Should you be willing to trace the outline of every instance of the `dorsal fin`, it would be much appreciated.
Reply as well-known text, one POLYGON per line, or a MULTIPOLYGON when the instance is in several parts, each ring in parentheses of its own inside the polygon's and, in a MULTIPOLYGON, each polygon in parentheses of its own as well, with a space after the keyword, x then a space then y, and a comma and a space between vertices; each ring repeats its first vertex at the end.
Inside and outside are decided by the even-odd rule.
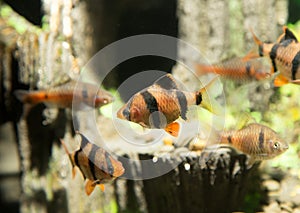
POLYGON ((241 114, 239 119, 238 120, 237 125, 237 129, 241 129, 252 123, 257 123, 254 117, 252 116, 251 115, 249 112, 245 112, 241 114))
POLYGON ((281 38, 279 42, 282 42, 286 40, 295 40, 293 41, 298 42, 297 38, 296 37, 292 31, 290 30, 285 26, 283 28, 284 33, 283 35, 285 36, 281 36, 281 38))
POLYGON ((153 85, 156 85, 162 88, 167 90, 174 89, 178 89, 178 86, 174 78, 171 74, 167 74, 161 77, 157 80, 155 81, 153 85))
POLYGON ((78 131, 75 132, 81 136, 80 148, 81 146, 82 150, 84 147, 90 143, 88 139, 81 133, 78 131))

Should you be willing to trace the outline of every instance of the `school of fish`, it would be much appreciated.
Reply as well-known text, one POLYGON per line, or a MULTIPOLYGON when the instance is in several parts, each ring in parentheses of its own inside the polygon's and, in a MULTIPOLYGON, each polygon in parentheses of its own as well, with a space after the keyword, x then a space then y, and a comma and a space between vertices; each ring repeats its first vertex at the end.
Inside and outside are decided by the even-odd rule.
POLYGON ((195 64, 195 73, 199 76, 210 73, 218 74, 222 77, 238 81, 241 80, 262 80, 267 79, 277 72, 279 72, 274 81, 274 86, 279 87, 288 83, 300 84, 300 45, 295 35, 287 27, 283 27, 283 34, 280 35, 276 42, 272 43, 264 43, 251 31, 254 41, 257 46, 256 50, 250 51, 245 57, 238 57, 222 62, 211 65, 198 63, 195 64), (268 59, 268 63, 264 63, 264 59, 268 59))
MULTIPOLYGON (((166 74, 155 81, 152 85, 137 92, 117 111, 117 118, 138 124, 145 128, 156 129, 163 129, 176 138, 180 131, 179 118, 188 123, 188 110, 193 105, 201 107, 217 115, 219 108, 218 102, 210 97, 212 85, 216 82, 217 77, 197 91, 193 92, 181 90, 172 74, 166 74)), ((211 65, 195 63, 195 72, 198 76, 213 73, 235 81, 260 80, 267 80, 274 74, 281 72, 275 79, 274 86, 281 86, 288 83, 300 84, 300 45, 296 37, 288 28, 284 26, 282 35, 273 43, 264 43, 252 32, 255 43, 258 47, 256 51, 252 51, 243 57, 238 57, 211 65), (268 60, 267 64, 262 58, 268 60)), ((61 85, 44 90, 31 91, 15 90, 16 97, 25 104, 33 105, 43 103, 49 107, 70 108, 75 105, 98 108, 114 101, 113 95, 104 90, 99 90, 97 86, 87 83, 71 81, 61 85)), ((72 153, 68 151, 66 144, 61 140, 62 145, 69 157, 73 168, 72 173, 74 178, 76 166, 80 170, 86 182, 85 189, 87 195, 91 194, 97 185, 104 191, 104 184, 110 182, 116 178, 121 176, 126 172, 121 162, 116 159, 105 150, 91 142, 81 133, 77 132, 81 137, 80 148, 72 153)), ((262 124, 251 123, 238 130, 222 131, 218 133, 221 144, 228 144, 259 161, 273 158, 285 152, 289 146, 274 130, 262 124)), ((84 110, 84 107, 79 107, 78 110, 84 110)))

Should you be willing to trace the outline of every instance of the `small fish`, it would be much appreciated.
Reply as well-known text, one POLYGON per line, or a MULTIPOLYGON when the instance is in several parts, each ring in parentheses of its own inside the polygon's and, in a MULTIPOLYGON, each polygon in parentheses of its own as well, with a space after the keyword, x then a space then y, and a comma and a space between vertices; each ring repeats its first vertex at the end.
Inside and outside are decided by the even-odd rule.
POLYGON ((65 150, 68 155, 71 162, 73 168, 72 173, 73 179, 75 176, 75 172, 76 172, 75 168, 78 167, 83 175, 84 179, 87 179, 87 182, 85 186, 86 195, 90 195, 93 191, 97 184, 103 192, 104 190, 104 183, 110 182, 123 174, 125 170, 121 162, 115 159, 107 152, 105 150, 90 142, 88 140, 83 134, 77 132, 81 137, 81 142, 80 149, 70 154, 66 146, 62 140, 60 140, 65 150))
POLYGON ((280 71, 279 75, 275 78, 274 85, 277 86, 281 86, 285 84, 290 83, 300 84, 300 45, 295 35, 286 27, 283 28, 284 33, 281 35, 279 37, 275 43, 265 43, 258 39, 258 37, 251 31, 255 42, 258 46, 258 50, 251 51, 248 55, 246 55, 244 59, 254 58, 263 56, 268 57, 271 61, 273 73, 280 71))
POLYGON ((174 121, 180 117, 185 120, 187 120, 187 115, 188 107, 192 105, 198 105, 214 113, 219 111, 217 107, 219 105, 213 99, 209 97, 209 91, 216 78, 203 88, 196 92, 189 92, 180 90, 177 84, 171 74, 166 74, 158 79, 154 84, 133 95, 127 103, 122 108, 118 110, 117 115, 118 118, 123 119, 137 123, 146 128, 159 129, 163 129, 173 136, 177 137, 179 130, 179 123, 174 121))
POLYGON ((222 62, 211 65, 201 64, 196 64, 196 74, 199 75, 210 73, 213 73, 221 75, 220 76, 234 80, 261 80, 269 78, 271 74, 270 73, 271 67, 266 64, 263 63, 262 60, 258 59, 252 59, 246 60, 242 58, 238 57, 222 62))
POLYGON ((22 90, 16 90, 15 94, 18 99, 24 103, 34 105, 40 103, 44 103, 48 106, 52 107, 65 108, 72 108, 73 100, 76 105, 78 101, 78 106, 83 107, 85 106, 98 108, 113 101, 112 95, 108 92, 100 89, 95 85, 87 83, 71 81, 67 83, 56 87, 45 90, 30 91, 22 90))
POLYGON ((271 159, 284 152, 289 148, 288 144, 280 138, 278 134, 275 131, 268 127, 257 123, 251 123, 241 129, 237 130, 228 131, 224 131, 220 133, 221 139, 221 143, 226 144, 232 145, 232 146, 257 160, 271 159))

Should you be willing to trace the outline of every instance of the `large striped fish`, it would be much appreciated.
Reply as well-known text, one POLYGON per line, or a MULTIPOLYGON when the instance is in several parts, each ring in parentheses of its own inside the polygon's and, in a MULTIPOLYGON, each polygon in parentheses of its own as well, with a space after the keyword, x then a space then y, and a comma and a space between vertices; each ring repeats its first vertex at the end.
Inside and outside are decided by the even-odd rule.
POLYGON ((198 105, 212 112, 216 113, 218 110, 218 103, 214 102, 213 98, 208 95, 212 84, 216 79, 212 80, 208 85, 196 92, 189 92, 180 90, 177 84, 171 74, 166 74, 158 79, 154 84, 133 95, 127 103, 122 108, 118 110, 117 115, 118 118, 123 119, 137 123, 144 127, 155 129, 164 129, 173 136, 177 136, 179 131, 179 123, 174 121, 180 117, 185 120, 187 120, 187 115, 188 107, 192 105, 198 105))
POLYGON ((87 179, 87 182, 85 186, 86 195, 90 195, 93 191, 96 185, 99 185, 100 189, 104 192, 104 183, 107 183, 122 175, 125 171, 123 167, 121 162, 113 158, 108 152, 94 144, 88 141, 88 140, 83 134, 79 133, 81 137, 81 144, 79 149, 71 154, 62 140, 60 140, 66 152, 69 156, 73 168, 72 171, 72 176, 75 177, 75 168, 78 167, 83 175, 84 179, 87 179))
POLYGON ((15 94, 18 99, 24 103, 29 104, 33 104, 44 103, 48 106, 52 106, 60 108, 72 108, 73 100, 78 107, 83 109, 85 106, 98 108, 113 101, 112 95, 108 92, 100 89, 95 85, 88 83, 71 81, 62 85, 44 90, 31 91, 21 90, 16 90, 15 94))
POLYGON ((252 123, 238 130, 224 131, 220 133, 221 139, 221 143, 226 144, 232 145, 232 146, 257 160, 262 160, 269 159, 273 158, 282 153, 286 151, 289 147, 287 143, 279 137, 279 136, 275 131, 268 127, 257 123, 252 123))
POLYGON ((300 45, 295 35, 286 27, 283 28, 284 33, 280 36, 275 43, 265 43, 258 39, 258 37, 251 31, 255 42, 258 46, 258 51, 251 52, 244 58, 249 58, 265 56, 270 58, 272 65, 273 72, 275 73, 280 70, 280 74, 276 78, 274 82, 275 86, 279 86, 283 85, 287 83, 291 83, 300 84, 300 45))

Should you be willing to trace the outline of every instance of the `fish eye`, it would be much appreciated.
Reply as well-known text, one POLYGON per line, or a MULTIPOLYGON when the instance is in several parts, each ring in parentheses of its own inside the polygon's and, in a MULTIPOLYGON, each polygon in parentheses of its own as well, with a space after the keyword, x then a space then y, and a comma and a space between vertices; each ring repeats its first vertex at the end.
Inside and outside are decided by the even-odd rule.
POLYGON ((125 108, 122 113, 125 118, 130 121, 130 112, 128 108, 125 108))
POLYGON ((279 149, 280 145, 279 142, 275 142, 273 145, 274 150, 275 149, 279 149))

